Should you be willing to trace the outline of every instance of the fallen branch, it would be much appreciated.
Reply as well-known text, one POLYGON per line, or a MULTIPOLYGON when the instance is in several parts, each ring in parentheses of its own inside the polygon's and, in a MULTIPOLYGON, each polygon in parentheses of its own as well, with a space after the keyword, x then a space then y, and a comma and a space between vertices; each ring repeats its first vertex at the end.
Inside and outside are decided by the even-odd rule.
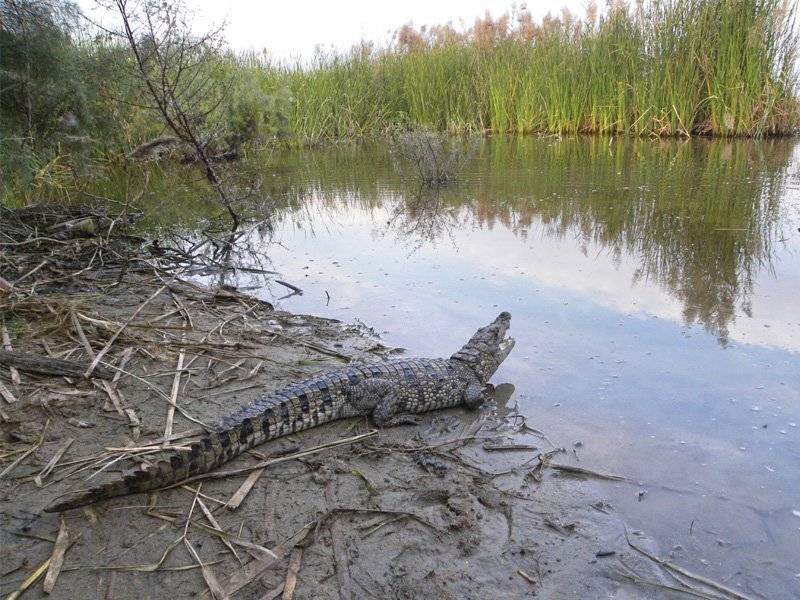
MULTIPOLYGON (((35 354, 16 351, 0 350, 0 363, 24 371, 44 375, 72 377, 84 377, 88 367, 76 362, 48 357, 35 354)), ((116 375, 114 371, 98 364, 93 370, 90 376, 102 379, 111 379, 116 375)))
MULTIPOLYGON (((0 321, 0 334, 2 334, 2 349, 6 351, 13 351, 13 348, 11 344, 11 340, 4 319, 0 321)), ((21 382, 18 371, 15 366, 10 366, 9 369, 12 383, 18 386, 21 382)))
POLYGON ((626 526, 625 531, 626 541, 631 548, 646 557, 669 570, 677 573, 706 586, 734 597, 738 600, 755 600, 750 596, 745 595, 731 588, 707 578, 693 573, 666 560, 662 559, 634 544, 630 539, 626 526))
POLYGON ((303 290, 295 285, 289 283, 282 280, 275 279, 274 281, 279 284, 291 290, 294 294, 303 295, 303 290))
POLYGON ((622 481, 627 481, 626 477, 610 474, 606 474, 579 467, 568 465, 564 465, 548 462, 546 466, 550 468, 564 472, 589 476, 607 480, 622 481))
POLYGON ((7 403, 12 404, 18 401, 17 399, 11 391, 4 385, 2 381, 0 381, 0 395, 7 403))
POLYGON ((251 472, 246 479, 228 501, 225 505, 227 509, 232 511, 237 509, 263 473, 264 469, 262 468, 251 472))

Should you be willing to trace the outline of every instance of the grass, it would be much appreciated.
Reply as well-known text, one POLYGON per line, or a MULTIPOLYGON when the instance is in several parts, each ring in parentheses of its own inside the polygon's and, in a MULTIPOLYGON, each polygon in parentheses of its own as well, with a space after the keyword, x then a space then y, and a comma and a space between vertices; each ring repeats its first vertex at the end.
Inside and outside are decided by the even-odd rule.
POLYGON ((376 50, 364 45, 344 54, 317 57, 311 65, 286 68, 263 66, 264 76, 281 78, 292 92, 291 127, 295 140, 301 144, 396 130, 425 128, 455 132, 542 132, 554 134, 627 134, 654 136, 765 136, 793 133, 800 123, 794 5, 780 0, 650 0, 631 7, 615 1, 601 18, 592 6, 581 20, 567 13, 536 24, 524 10, 494 21, 488 16, 463 33, 446 26, 420 30, 403 27, 391 48, 376 50))
MULTIPOLYGON (((231 93, 227 103, 203 124, 208 131, 228 131, 223 143, 239 140, 244 152, 277 143, 299 146, 349 139, 423 130, 453 133, 510 133, 631 135, 653 137, 679 136, 760 137, 794 134, 800 126, 798 46, 795 24, 796 0, 639 0, 629 4, 612 0, 601 16, 592 4, 580 19, 565 11, 536 23, 524 9, 496 19, 487 16, 463 32, 446 25, 417 30, 402 26, 389 48, 375 48, 365 43, 343 54, 317 55, 310 64, 285 65, 269 61, 261 54, 216 53, 206 65, 231 93)), ((165 132, 160 116, 140 105, 141 87, 131 72, 129 51, 112 41, 88 37, 66 26, 48 63, 51 69, 29 96, 40 100, 33 128, 24 95, 0 104, 0 202, 9 204, 70 189, 72 179, 103 177, 102 170, 119 164, 133 147, 165 132), (77 115, 81 126, 76 136, 64 134, 59 124, 66 110, 77 115), (70 137, 86 140, 86 147, 70 147, 70 137)), ((5 51, 0 75, 25 70, 5 51)), ((3 48, 12 48, 7 37, 0 36, 3 48)), ((39 37, 49 41, 51 26, 39 37)))

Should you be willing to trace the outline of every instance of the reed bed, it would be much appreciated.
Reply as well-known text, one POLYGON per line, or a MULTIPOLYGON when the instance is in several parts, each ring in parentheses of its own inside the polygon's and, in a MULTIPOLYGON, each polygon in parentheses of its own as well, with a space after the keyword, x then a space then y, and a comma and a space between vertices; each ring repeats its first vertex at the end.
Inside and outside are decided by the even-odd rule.
MULTIPOLYGON (((631 134, 643 136, 685 136, 698 135, 759 137, 795 133, 799 120, 795 4, 781 0, 651 0, 630 5, 613 1, 601 15, 593 5, 581 19, 565 11, 536 23, 524 9, 497 19, 478 19, 473 27, 460 32, 449 26, 417 29, 407 26, 400 28, 391 47, 378 50, 365 44, 345 54, 318 55, 311 64, 280 67, 260 61, 262 75, 273 87, 277 79, 292 92, 290 123, 293 138, 300 144, 389 131, 426 128, 455 132, 583 134, 631 134)), ((253 56, 241 58, 251 69, 259 63, 253 56)))

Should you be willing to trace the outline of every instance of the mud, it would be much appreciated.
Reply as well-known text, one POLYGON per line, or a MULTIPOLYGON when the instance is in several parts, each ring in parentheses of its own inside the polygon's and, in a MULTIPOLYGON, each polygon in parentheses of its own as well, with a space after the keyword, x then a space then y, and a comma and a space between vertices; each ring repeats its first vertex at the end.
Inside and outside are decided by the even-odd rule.
MULTIPOLYGON (((513 387, 501 386, 494 402, 477 412, 454 410, 427 414, 419 426, 384 429, 363 440, 284 462, 266 469, 235 511, 223 506, 249 475, 207 480, 153 494, 119 498, 62 515, 72 544, 49 598, 167 599, 211 596, 207 582, 210 576, 233 598, 250 599, 285 598, 625 598, 670 597, 673 581, 627 544, 623 521, 582 480, 557 474, 538 457, 554 447, 532 431, 513 408, 513 387), (513 443, 533 444, 537 448, 491 453, 482 446, 513 443), (205 576, 182 539, 186 537, 205 566, 205 576), (216 526, 199 509, 198 496, 216 520, 216 526)), ((0 480, 0 596, 12 594, 51 554, 62 516, 42 512, 43 507, 69 489, 84 487, 93 471, 102 470, 89 484, 136 465, 131 456, 107 448, 144 447, 164 440, 172 395, 176 400, 172 444, 199 426, 182 414, 208 424, 264 391, 354 359, 383 360, 394 353, 362 327, 272 310, 271 306, 233 291, 207 289, 181 280, 140 274, 130 275, 122 286, 67 282, 35 306, 21 303, 4 315, 13 349, 89 361, 87 343, 96 355, 112 340, 105 362, 119 367, 128 353, 121 378, 107 385, 95 380, 69 380, 20 373, 16 384, 5 366, 0 377, 17 401, 4 404, 0 436, 1 471, 31 448, 36 448, 0 480), (75 440, 39 486, 34 479, 68 438, 75 440)), ((303 449, 373 431, 367 420, 347 420, 267 443, 223 467, 244 468, 272 455, 303 449)), ((40 578, 23 593, 25 598, 45 597, 40 578)), ((649 541, 629 532, 637 544, 648 548, 649 541)), ((154 460, 150 452, 134 460, 154 460)))

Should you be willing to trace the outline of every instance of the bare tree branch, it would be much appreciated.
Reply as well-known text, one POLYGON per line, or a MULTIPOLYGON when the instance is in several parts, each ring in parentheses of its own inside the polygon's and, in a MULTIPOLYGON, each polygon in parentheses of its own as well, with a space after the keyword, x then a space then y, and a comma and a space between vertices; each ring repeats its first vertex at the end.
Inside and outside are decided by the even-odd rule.
POLYGON ((215 136, 211 135, 203 136, 198 130, 209 116, 221 106, 224 96, 218 81, 214 81, 210 63, 212 59, 210 51, 215 45, 219 29, 200 37, 192 37, 181 17, 179 4, 142 0, 132 7, 128 0, 113 0, 122 21, 123 33, 133 55, 139 75, 166 124, 176 137, 193 149, 197 162, 203 169, 209 183, 230 215, 235 230, 239 224, 239 218, 212 162, 208 149, 215 136))

